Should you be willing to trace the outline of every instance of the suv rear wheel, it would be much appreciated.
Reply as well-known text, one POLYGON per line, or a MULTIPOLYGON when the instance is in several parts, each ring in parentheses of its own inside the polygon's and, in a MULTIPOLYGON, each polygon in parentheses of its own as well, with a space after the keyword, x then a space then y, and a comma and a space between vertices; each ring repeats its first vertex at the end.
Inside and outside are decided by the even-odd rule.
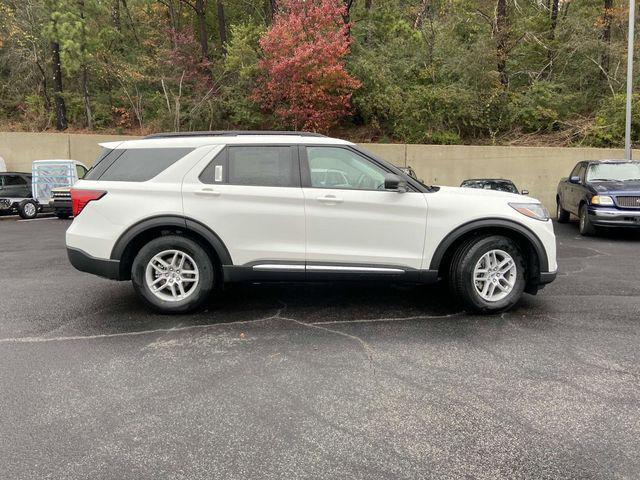
POLYGON ((522 255, 516 244, 510 238, 495 235, 472 239, 462 244, 455 253, 450 266, 449 277, 449 284, 452 291, 464 304, 467 310, 482 313, 494 313, 506 310, 514 305, 522 296, 525 286, 525 263, 522 255))
POLYGON ((185 313, 198 309, 206 302, 214 287, 216 279, 214 266, 209 256, 198 243, 188 238, 176 235, 169 235, 154 239, 145 245, 138 253, 134 260, 132 267, 132 282, 137 292, 149 306, 162 313, 185 313))

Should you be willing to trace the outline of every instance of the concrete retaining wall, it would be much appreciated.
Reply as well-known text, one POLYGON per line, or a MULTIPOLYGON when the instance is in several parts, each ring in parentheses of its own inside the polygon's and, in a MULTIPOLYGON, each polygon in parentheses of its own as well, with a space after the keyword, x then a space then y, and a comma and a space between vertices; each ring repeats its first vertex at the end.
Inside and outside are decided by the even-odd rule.
MULTIPOLYGON (((551 211, 555 210, 555 191, 559 179, 568 175, 575 162, 590 159, 623 158, 623 150, 583 148, 526 147, 456 146, 386 144, 361 144, 367 149, 379 156, 401 166, 411 165, 419 177, 429 184, 458 186, 462 180, 470 178, 508 178, 513 180, 520 189, 527 189, 533 197, 540 198, 551 211)), ((8 170, 21 171, 30 171, 32 160, 52 158, 70 158, 79 160, 90 166, 99 151, 98 143, 135 138, 122 136, 42 133, 0 133, 0 154, 5 160, 8 170)), ((634 151, 634 157, 639 158, 640 151, 634 151)))

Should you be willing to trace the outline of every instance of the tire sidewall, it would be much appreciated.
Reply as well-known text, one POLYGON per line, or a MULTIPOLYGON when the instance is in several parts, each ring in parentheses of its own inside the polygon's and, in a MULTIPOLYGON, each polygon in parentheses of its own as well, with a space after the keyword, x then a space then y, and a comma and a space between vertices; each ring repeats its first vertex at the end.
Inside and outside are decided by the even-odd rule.
POLYGON ((557 208, 556 213, 557 221, 560 223, 566 223, 570 220, 570 216, 569 212, 563 209, 561 203, 559 199, 557 199, 557 208))
POLYGON ((195 310, 204 304, 213 290, 216 279, 215 270, 211 259, 201 245, 191 239, 175 235, 169 235, 152 240, 140 249, 133 262, 131 276, 134 288, 147 305, 161 313, 184 313, 195 310), (199 275, 199 281, 195 291, 186 299, 176 302, 170 302, 160 299, 151 292, 146 282, 146 268, 150 260, 158 253, 171 249, 179 250, 188 254, 197 264, 199 275))
POLYGON ((579 212, 579 233, 584 236, 594 235, 595 229, 590 222, 586 205, 583 205, 579 212))
POLYGON ((526 285, 524 257, 515 243, 506 237, 498 236, 491 236, 479 240, 471 245, 461 260, 459 266, 459 273, 464 297, 469 306, 474 310, 488 313, 493 312, 501 312, 513 306, 522 296, 526 285), (474 271, 476 265, 482 256, 488 252, 495 249, 506 251, 516 263, 516 283, 513 289, 505 298, 495 302, 490 302, 482 298, 475 288, 474 271))

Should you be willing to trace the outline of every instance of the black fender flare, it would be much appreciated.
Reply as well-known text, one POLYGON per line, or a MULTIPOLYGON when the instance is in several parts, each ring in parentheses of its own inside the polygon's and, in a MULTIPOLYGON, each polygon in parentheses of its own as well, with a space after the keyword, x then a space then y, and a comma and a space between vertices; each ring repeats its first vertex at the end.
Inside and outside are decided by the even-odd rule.
POLYGON ((225 244, 215 232, 199 221, 182 216, 176 215, 161 215, 148 218, 133 225, 126 230, 117 240, 111 252, 110 259, 120 261, 126 249, 132 240, 140 234, 148 230, 161 227, 173 227, 196 233, 205 239, 213 249, 218 257, 222 265, 233 265, 231 256, 225 244))
POLYGON ((536 234, 526 226, 515 221, 498 218, 489 218, 468 222, 458 227, 447 235, 441 242, 436 249, 430 263, 430 270, 438 271, 445 254, 449 247, 464 235, 469 233, 475 230, 489 228, 505 228, 511 230, 520 234, 526 238, 532 246, 537 255, 539 264, 540 272, 548 272, 548 259, 545 248, 536 234))

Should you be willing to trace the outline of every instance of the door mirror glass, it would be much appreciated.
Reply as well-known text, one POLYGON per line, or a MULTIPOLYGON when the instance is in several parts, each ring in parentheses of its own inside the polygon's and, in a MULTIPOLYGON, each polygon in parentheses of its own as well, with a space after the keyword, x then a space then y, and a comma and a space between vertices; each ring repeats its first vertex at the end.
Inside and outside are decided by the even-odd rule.
POLYGON ((407 186, 406 182, 399 176, 395 174, 390 173, 386 173, 384 180, 384 186, 385 190, 398 191, 396 192, 402 193, 406 192, 407 186))
POLYGON ((581 177, 573 175, 575 176, 571 176, 569 180, 571 182, 569 183, 578 184, 580 183, 580 178, 581 177))

